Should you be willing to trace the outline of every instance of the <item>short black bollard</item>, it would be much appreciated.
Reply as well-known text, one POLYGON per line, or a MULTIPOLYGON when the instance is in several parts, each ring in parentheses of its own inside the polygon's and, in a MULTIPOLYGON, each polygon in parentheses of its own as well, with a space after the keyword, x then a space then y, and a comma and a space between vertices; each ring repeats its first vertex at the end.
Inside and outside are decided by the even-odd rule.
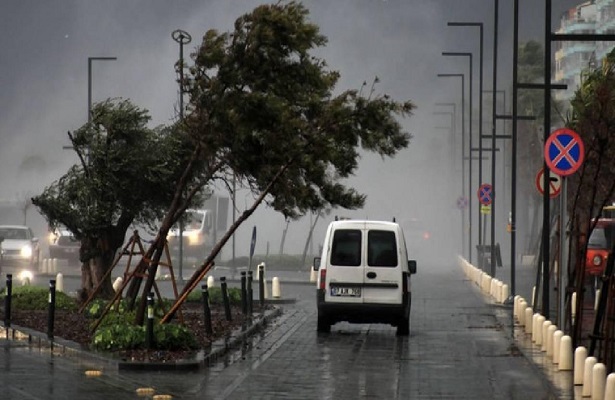
POLYGON ((153 348, 153 344, 154 340, 153 341, 154 333, 153 334, 154 326, 154 294, 150 292, 147 297, 147 312, 146 335, 146 348, 149 350, 153 348))
POLYGON ((259 270, 259 277, 258 275, 259 281, 259 297, 260 305, 261 309, 264 308, 265 298, 265 287, 264 272, 264 268, 263 264, 258 266, 259 270))
POLYGON ((48 339, 53 340, 54 336, 54 327, 56 295, 56 280, 50 280, 49 287, 49 296, 48 300, 49 304, 48 313, 48 328, 47 333, 48 339))
MULTIPOLYGON (((5 311, 4 326, 9 329, 11 322, 11 312, 12 290, 12 274, 7 274, 6 287, 5 307, 5 311)), ((7 338, 8 336, 8 329, 7 331, 7 338)))
POLYGON ((241 275, 241 298, 242 312, 244 315, 247 314, 248 309, 247 308, 247 299, 246 272, 242 270, 241 275))
POLYGON ((253 275, 252 271, 248 271, 247 276, 248 274, 247 281, 247 294, 248 314, 252 316, 253 310, 253 290, 252 286, 253 282, 253 275))
POLYGON ((208 335, 212 335, 212 330, 211 311, 209 301, 209 297, 207 285, 202 285, 202 296, 204 315, 204 320, 205 330, 208 335))
POLYGON ((221 284, 221 289, 226 319, 226 320, 231 322, 232 318, 229 299, 227 287, 226 278, 221 276, 220 280, 221 284))

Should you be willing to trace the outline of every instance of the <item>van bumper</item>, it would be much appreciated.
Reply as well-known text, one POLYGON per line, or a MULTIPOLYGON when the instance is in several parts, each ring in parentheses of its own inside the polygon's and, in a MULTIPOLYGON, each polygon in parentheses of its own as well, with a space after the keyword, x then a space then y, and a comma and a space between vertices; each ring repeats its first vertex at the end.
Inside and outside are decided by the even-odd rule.
POLYGON ((353 323, 379 323, 390 324, 396 326, 400 323, 402 319, 408 319, 410 312, 410 293, 404 293, 401 304, 360 303, 338 303, 324 302, 324 289, 317 289, 317 304, 319 317, 329 320, 331 324, 343 321, 353 323))

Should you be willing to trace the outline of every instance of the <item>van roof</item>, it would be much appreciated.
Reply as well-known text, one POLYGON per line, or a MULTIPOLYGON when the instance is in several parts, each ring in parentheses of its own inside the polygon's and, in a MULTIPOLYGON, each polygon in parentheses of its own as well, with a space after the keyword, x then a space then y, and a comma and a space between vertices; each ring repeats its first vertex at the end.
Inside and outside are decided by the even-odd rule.
POLYGON ((388 221, 372 220, 343 220, 339 221, 335 221, 331 222, 331 227, 338 227, 351 226, 364 225, 365 228, 369 225, 376 226, 388 227, 390 228, 399 227, 398 223, 388 221))

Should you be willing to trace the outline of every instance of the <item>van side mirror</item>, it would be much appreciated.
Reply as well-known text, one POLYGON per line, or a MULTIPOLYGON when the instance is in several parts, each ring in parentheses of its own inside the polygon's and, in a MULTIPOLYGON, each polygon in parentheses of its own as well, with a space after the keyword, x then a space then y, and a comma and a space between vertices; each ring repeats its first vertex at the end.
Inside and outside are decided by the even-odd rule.
POLYGON ((321 263, 321 258, 319 257, 315 257, 313 261, 313 269, 314 271, 318 271, 319 268, 321 263))
POLYGON ((410 274, 416 274, 417 270, 417 265, 416 260, 408 260, 408 266, 410 274))

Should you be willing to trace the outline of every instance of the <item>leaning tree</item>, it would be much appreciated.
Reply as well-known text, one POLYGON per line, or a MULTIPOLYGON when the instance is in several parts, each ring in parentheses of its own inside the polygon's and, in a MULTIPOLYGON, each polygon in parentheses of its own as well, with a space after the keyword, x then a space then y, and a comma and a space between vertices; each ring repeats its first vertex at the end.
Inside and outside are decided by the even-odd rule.
POLYGON ((127 100, 113 99, 94 105, 90 121, 75 131, 68 133, 73 150, 77 155, 79 162, 74 165, 59 179, 51 184, 39 195, 32 198, 33 203, 47 219, 51 227, 66 226, 81 243, 80 256, 82 273, 81 298, 86 299, 97 289, 99 297, 110 298, 113 293, 109 271, 114 261, 117 251, 124 243, 127 230, 134 224, 154 227, 157 220, 162 217, 175 193, 174 183, 183 172, 183 167, 174 160, 184 158, 186 153, 191 151, 191 146, 176 130, 169 128, 149 129, 147 125, 150 119, 147 111, 139 108, 127 100))
MULTIPOLYGON (((320 34, 318 26, 308 21, 308 10, 298 2, 281 3, 262 5, 237 19, 232 32, 222 33, 212 30, 206 32, 200 45, 193 54, 185 89, 190 97, 186 116, 181 122, 181 129, 192 139, 193 151, 183 162, 185 174, 178 181, 174 198, 162 223, 155 241, 146 254, 150 263, 141 263, 142 270, 149 268, 137 316, 137 323, 143 322, 147 294, 151 291, 158 263, 162 255, 163 241, 172 225, 186 209, 192 195, 203 187, 233 179, 254 193, 255 202, 241 214, 186 284, 180 297, 162 322, 169 321, 181 303, 181 298, 196 286, 234 230, 262 203, 290 218, 332 207, 358 208, 364 205, 365 196, 343 182, 356 172, 361 151, 377 153, 383 157, 391 157, 408 146, 411 135, 404 130, 397 118, 410 115, 415 106, 411 101, 395 101, 385 94, 377 94, 374 86, 378 80, 357 90, 334 91, 340 74, 327 68, 326 62, 311 53, 327 43, 326 37, 320 34)), ((136 297, 142 282, 135 279, 128 292, 132 298, 136 297)))

